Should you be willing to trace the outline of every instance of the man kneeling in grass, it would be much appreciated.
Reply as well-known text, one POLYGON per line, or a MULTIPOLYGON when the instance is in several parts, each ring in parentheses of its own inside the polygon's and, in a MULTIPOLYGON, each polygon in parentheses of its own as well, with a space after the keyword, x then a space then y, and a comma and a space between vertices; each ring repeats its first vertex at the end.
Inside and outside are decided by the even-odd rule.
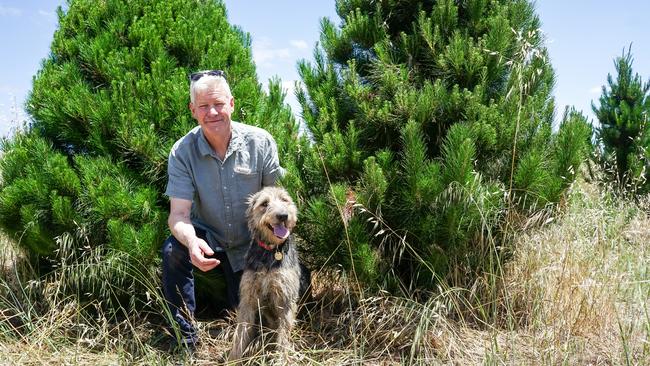
POLYGON ((195 300, 194 267, 204 272, 216 271, 225 278, 226 288, 224 295, 228 308, 234 309, 239 301, 238 290, 244 264, 244 257, 251 239, 247 226, 245 215, 247 198, 265 186, 274 185, 277 178, 284 172, 279 164, 276 143, 268 132, 260 128, 232 121, 231 116, 234 110, 235 102, 222 70, 196 72, 190 76, 190 109, 192 116, 199 124, 176 142, 169 155, 168 166, 168 182, 165 194, 170 198, 170 212, 168 222, 171 234, 162 247, 163 291, 173 317, 180 330, 180 335, 177 339, 181 345, 194 346, 198 341, 197 331, 193 321, 196 305, 195 300))

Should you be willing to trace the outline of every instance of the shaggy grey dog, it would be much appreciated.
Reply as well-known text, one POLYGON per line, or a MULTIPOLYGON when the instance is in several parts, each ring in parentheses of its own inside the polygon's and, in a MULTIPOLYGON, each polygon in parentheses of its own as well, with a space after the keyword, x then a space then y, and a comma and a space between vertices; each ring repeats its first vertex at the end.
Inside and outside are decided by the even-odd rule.
POLYGON ((297 219, 297 209, 290 196, 284 189, 277 187, 266 187, 249 198, 247 214, 248 226, 252 234, 252 242, 246 257, 246 263, 240 286, 240 302, 237 311, 237 325, 232 348, 229 355, 229 360, 239 360, 255 334, 257 319, 261 320, 263 326, 274 330, 277 334, 277 346, 286 354, 292 347, 290 336, 296 317, 298 300, 301 293, 301 279, 304 287, 304 274, 299 263, 298 255, 291 230, 295 227, 297 219))

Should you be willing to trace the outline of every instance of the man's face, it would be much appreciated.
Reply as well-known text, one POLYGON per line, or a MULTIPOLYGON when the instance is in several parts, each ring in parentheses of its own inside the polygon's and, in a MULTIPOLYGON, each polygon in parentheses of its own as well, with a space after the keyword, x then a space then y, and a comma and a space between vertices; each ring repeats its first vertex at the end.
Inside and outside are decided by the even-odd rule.
POLYGON ((234 110, 234 98, 227 93, 222 87, 216 85, 203 90, 196 90, 194 102, 189 105, 192 115, 197 121, 205 134, 219 136, 223 136, 230 133, 230 128, 231 116, 234 110))

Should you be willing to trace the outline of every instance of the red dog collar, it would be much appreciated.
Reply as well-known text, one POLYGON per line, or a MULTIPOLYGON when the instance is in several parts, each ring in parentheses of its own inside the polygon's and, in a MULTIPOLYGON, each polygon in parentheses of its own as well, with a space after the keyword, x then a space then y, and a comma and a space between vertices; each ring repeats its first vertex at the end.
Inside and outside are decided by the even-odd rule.
POLYGON ((258 245, 268 251, 272 251, 275 249, 260 240, 258 240, 258 245))

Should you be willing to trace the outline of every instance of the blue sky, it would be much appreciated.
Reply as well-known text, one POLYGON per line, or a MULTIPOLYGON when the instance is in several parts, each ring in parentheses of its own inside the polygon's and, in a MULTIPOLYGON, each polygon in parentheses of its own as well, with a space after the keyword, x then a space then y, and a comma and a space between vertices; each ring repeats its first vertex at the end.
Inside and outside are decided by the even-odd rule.
MULTIPOLYGON (((608 1, 604 0, 539 0, 536 4, 537 13, 541 19, 552 63, 556 73, 555 95, 557 106, 556 115, 560 117, 565 105, 573 105, 592 119, 591 100, 597 101, 608 73, 615 74, 613 61, 631 42, 634 59, 633 69, 646 81, 650 78, 650 29, 647 17, 650 12, 650 2, 643 0, 608 1)), ((278 75, 289 92, 288 101, 298 113, 292 90, 294 81, 299 79, 295 64, 301 59, 312 60, 313 49, 320 32, 320 18, 328 17, 338 24, 339 19, 335 12, 334 0, 316 0, 312 1, 290 0, 265 1, 261 0, 225 0, 230 22, 239 25, 253 36, 253 53, 260 82, 265 83, 273 75, 278 75)), ((39 68, 43 58, 47 57, 53 33, 57 25, 56 6, 66 3, 62 0, 0 0, 0 115, 0 135, 6 136, 17 122, 27 119, 22 109, 25 97, 30 89, 32 78, 39 68)))

